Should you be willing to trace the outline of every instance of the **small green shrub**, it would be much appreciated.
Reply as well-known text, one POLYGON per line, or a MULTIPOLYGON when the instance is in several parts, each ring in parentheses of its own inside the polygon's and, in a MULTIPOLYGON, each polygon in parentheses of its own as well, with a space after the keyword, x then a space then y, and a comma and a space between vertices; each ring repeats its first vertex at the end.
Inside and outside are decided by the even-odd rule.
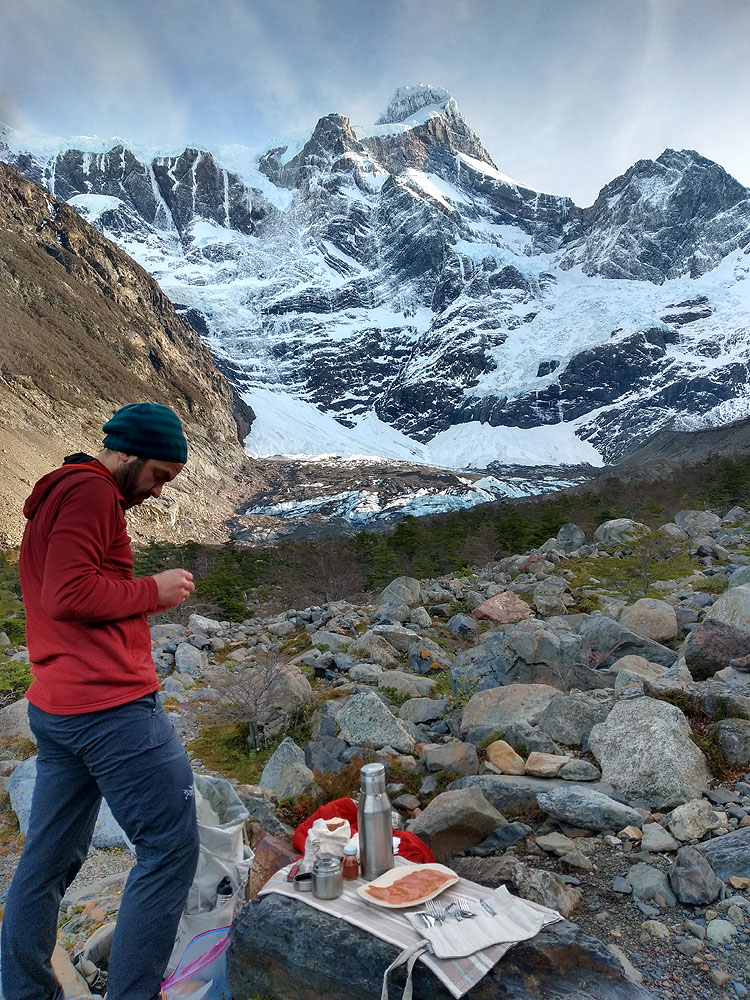
POLYGON ((29 665, 12 659, 0 664, 0 694, 11 695, 17 699, 23 696, 33 680, 29 665))

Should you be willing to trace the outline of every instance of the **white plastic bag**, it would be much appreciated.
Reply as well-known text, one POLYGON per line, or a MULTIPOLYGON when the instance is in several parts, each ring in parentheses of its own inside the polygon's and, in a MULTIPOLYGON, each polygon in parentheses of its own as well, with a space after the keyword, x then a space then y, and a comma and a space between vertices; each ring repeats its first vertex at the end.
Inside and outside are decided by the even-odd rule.
POLYGON ((339 817, 334 817, 327 820, 317 819, 308 831, 305 843, 304 859, 301 866, 303 871, 311 871, 314 863, 320 856, 327 855, 342 858, 344 853, 344 848, 351 838, 351 830, 349 821, 339 817))
POLYGON ((225 779, 202 775, 194 775, 200 849, 197 869, 179 925, 174 947, 167 968, 168 972, 175 969, 187 945, 202 932, 231 925, 234 915, 245 900, 245 889, 254 854, 245 842, 244 831, 249 814, 229 782, 225 779), (225 877, 229 879, 232 890, 231 898, 217 907, 217 888, 225 877))

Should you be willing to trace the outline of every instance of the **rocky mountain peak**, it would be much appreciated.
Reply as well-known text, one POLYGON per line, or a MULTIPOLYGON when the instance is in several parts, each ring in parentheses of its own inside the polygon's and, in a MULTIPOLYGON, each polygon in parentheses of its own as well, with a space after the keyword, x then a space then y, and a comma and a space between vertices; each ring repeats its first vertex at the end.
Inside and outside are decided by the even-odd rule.
POLYGON ((718 164, 694 151, 666 149, 656 160, 642 159, 604 187, 591 207, 582 211, 575 227, 570 230, 565 242, 575 245, 563 258, 563 267, 581 264, 585 274, 645 280, 658 284, 685 275, 695 278, 712 268, 728 253, 750 243, 750 192, 718 164))
POLYGON ((419 84, 412 86, 405 86, 397 88, 386 109, 375 122, 379 125, 404 122, 426 108, 436 106, 435 110, 444 110, 449 103, 455 104, 454 100, 445 89, 423 84, 419 84))

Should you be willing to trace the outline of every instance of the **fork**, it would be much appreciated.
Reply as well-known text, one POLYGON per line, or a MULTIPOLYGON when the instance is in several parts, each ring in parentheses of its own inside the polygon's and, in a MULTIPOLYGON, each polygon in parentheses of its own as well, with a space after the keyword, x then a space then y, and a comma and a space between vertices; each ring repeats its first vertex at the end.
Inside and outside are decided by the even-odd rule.
POLYGON ((472 918, 476 916, 476 915, 470 907, 469 902, 465 897, 458 897, 457 902, 458 908, 462 919, 472 918))
POLYGON ((441 925, 445 922, 447 914, 444 908, 433 900, 428 900, 425 905, 428 913, 435 918, 436 921, 441 925))

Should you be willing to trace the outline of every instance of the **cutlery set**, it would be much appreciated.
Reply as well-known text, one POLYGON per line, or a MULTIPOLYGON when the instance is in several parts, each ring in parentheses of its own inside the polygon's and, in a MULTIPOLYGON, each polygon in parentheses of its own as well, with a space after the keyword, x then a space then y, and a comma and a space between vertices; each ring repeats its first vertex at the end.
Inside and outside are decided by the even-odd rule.
MULTIPOLYGON (((439 926, 443 924, 449 915, 454 916, 459 922, 465 919, 470 919, 478 915, 472 910, 468 898, 461 897, 444 907, 434 900, 430 900, 425 903, 425 910, 418 914, 427 927, 439 926)), ((487 900, 480 900, 481 904, 487 912, 494 916, 498 914, 487 900)))

